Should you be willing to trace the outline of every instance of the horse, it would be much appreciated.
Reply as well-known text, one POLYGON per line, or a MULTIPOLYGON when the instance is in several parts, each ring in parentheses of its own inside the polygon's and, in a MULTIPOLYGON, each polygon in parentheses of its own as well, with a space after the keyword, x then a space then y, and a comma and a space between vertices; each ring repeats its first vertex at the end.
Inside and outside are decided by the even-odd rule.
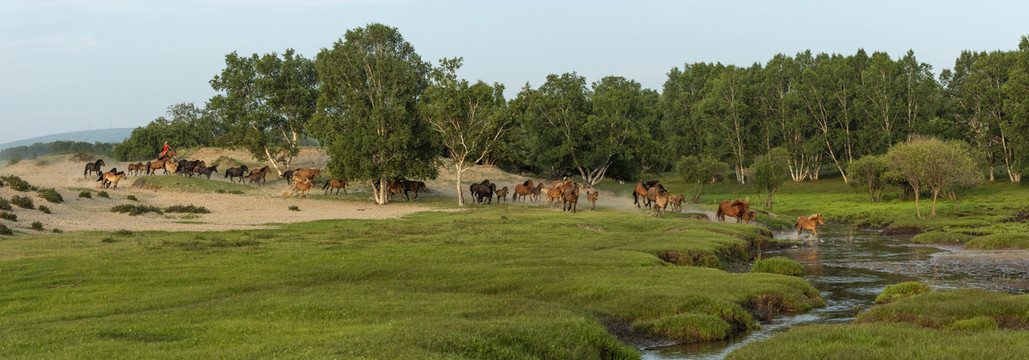
POLYGON ((749 211, 744 213, 742 218, 748 225, 755 217, 755 212, 753 211, 749 211))
POLYGON ((314 178, 320 175, 320 169, 316 168, 312 169, 298 169, 293 172, 292 176, 294 181, 297 181, 297 179, 309 179, 314 180, 314 178))
POLYGON ((514 191, 512 195, 512 201, 517 201, 520 195, 524 203, 525 198, 531 196, 534 185, 533 181, 528 180, 520 184, 515 186, 514 191))
POLYGON ((824 223, 823 219, 821 214, 815 214, 808 217, 798 217, 794 225, 794 227, 798 228, 797 236, 799 237, 804 229, 808 229, 812 231, 812 234, 817 240, 818 236, 816 229, 816 226, 824 223))
POLYGON ((280 177, 286 180, 287 181, 287 185, 291 185, 293 181, 293 175, 295 171, 300 170, 298 167, 297 169, 293 169, 284 171, 280 177))
POLYGON ((406 200, 410 200, 409 191, 414 191, 415 195, 414 199, 417 199, 419 195, 419 192, 429 192, 424 182, 420 181, 400 180, 399 182, 399 186, 403 192, 403 195, 406 200))
POLYGON ((249 184, 253 184, 256 181, 260 185, 266 183, 266 176, 270 169, 270 166, 265 166, 260 169, 251 171, 249 175, 247 176, 250 180, 249 184))
POLYGON ((637 184, 634 189, 633 198, 634 196, 634 203, 639 209, 640 205, 640 198, 644 198, 644 206, 651 207, 651 199, 648 199, 648 190, 652 187, 657 187, 664 192, 665 188, 656 180, 651 181, 643 182, 637 184))
POLYGON ((573 186, 569 188, 562 188, 563 207, 563 211, 571 210, 574 214, 576 211, 577 203, 580 191, 580 188, 577 186, 573 186))
POLYGON ((476 199, 476 203, 480 203, 488 199, 488 204, 492 203, 493 194, 496 190, 496 185, 491 183, 487 179, 480 183, 476 184, 472 184, 469 189, 471 194, 476 199))
POLYGON ((112 169, 112 171, 100 175, 97 181, 101 182, 101 187, 106 188, 111 188, 116 191, 118 182, 122 179, 126 177, 126 173, 116 171, 116 169, 112 169))
POLYGON ((293 186, 293 190, 291 196, 295 196, 298 193, 300 193, 302 197, 306 197, 309 193, 309 191, 313 184, 313 180, 309 179, 304 179, 306 180, 298 181, 294 182, 293 186))
POLYGON ((106 165, 102 159, 98 159, 94 162, 85 164, 84 177, 90 176, 89 174, 94 172, 98 175, 102 174, 101 167, 106 165))
POLYGON ((720 203, 715 217, 722 222, 725 222, 725 216, 727 215, 737 218, 737 223, 740 223, 743 219, 743 214, 744 214, 750 211, 748 202, 744 200, 738 199, 734 201, 724 200, 720 203))
POLYGON ((530 191, 531 195, 530 200, 535 203, 535 202, 540 200, 542 191, 544 189, 544 185, 543 183, 539 183, 536 187, 530 189, 530 191))
POLYGON ((164 170, 165 170, 164 174, 170 173, 174 174, 177 173, 180 163, 176 161, 172 161, 173 159, 169 160, 164 163, 164 170))
POLYGON ((507 186, 501 189, 496 191, 496 194, 498 202, 498 204, 502 198, 505 202, 507 202, 507 196, 509 191, 507 186))
POLYGON ((128 164, 127 167, 127 172, 134 175, 138 175, 138 172, 140 168, 144 165, 140 162, 138 163, 128 164))
POLYGON ((345 178, 341 180, 329 179, 322 188, 325 192, 325 195, 334 188, 337 196, 341 188, 345 194, 347 194, 346 189, 347 184, 348 186, 348 182, 345 178))
POLYGON ((554 208, 554 201, 562 198, 563 192, 562 188, 555 186, 553 186, 545 189, 547 190, 546 195, 547 193, 550 208, 554 208))
POLYGON ((588 207, 590 211, 594 210, 599 196, 599 191, 587 191, 587 195, 588 207))
POLYGON ((682 208, 682 204, 686 196, 682 195, 670 195, 668 201, 671 206, 672 206, 673 210, 674 211, 682 213, 681 212, 682 208))
POLYGON ((213 172, 217 172, 217 164, 216 166, 208 167, 201 167, 196 171, 199 177, 201 175, 206 175, 207 179, 210 179, 210 177, 213 172))
POLYGON ((648 188, 646 198, 650 204, 650 206, 655 212, 660 211, 661 216, 664 217, 665 209, 668 203, 668 199, 669 195, 667 191, 657 186, 652 186, 648 188))
POLYGON ((167 160, 158 160, 153 162, 152 163, 151 161, 147 167, 147 175, 152 175, 150 174, 156 175, 156 170, 165 168, 165 163, 166 165, 167 160))
POLYGON ((239 177, 242 183, 244 180, 245 175, 248 171, 248 167, 246 165, 242 165, 239 167, 233 167, 225 170, 225 177, 231 180, 229 181, 234 183, 234 178, 239 177))

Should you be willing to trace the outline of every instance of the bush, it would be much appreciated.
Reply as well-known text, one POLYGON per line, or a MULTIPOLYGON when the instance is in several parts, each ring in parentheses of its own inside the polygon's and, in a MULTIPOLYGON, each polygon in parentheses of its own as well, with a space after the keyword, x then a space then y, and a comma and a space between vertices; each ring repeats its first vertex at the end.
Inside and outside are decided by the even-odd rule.
POLYGON ((35 187, 31 186, 30 184, 19 177, 14 175, 0 177, 8 186, 15 190, 20 191, 26 191, 35 190, 35 187))
POLYGON ((288 209, 291 211, 300 211, 299 207, 294 205, 295 206, 290 206, 288 209))
POLYGON ((0 224, 0 235, 12 235, 13 233, 13 231, 9 228, 6 226, 2 224, 0 224))
POLYGON ((100 191, 98 194, 99 197, 106 198, 110 198, 110 197, 107 191, 100 191))
POLYGON ((53 188, 45 188, 37 190, 37 193, 40 197, 52 203, 59 203, 63 202, 63 198, 60 193, 59 193, 53 188))
POLYGON ((189 213, 196 214, 200 213, 203 214, 210 213, 210 211, 203 207, 199 207, 192 205, 185 206, 179 205, 175 205, 169 207, 165 209, 165 212, 170 213, 189 213))
POLYGON ((0 199, 0 210, 12 210, 12 208, 11 204, 7 199, 1 198, 0 199))
POLYGON ((875 304, 886 304, 897 300, 903 298, 923 293, 927 293, 931 290, 928 285, 916 282, 906 282, 886 287, 881 294, 876 297, 875 304))
POLYGON ((149 212, 154 212, 158 214, 163 214, 161 210, 155 206, 145 205, 124 204, 115 206, 111 210, 112 212, 123 213, 127 213, 131 216, 135 216, 149 212))
POLYGON ((927 244, 963 244, 972 239, 972 236, 958 233, 954 233, 939 231, 931 231, 914 236, 911 241, 916 243, 927 244))
POLYGON ((17 216, 18 215, 4 211, 0 213, 0 219, 8 220, 9 221, 16 222, 17 220, 17 216))
POLYGON ((50 209, 46 206, 42 205, 38 207, 38 210, 46 214, 50 214, 52 213, 50 209))
POLYGON ((53 228, 52 231, 52 233, 63 233, 63 231, 58 228, 53 228))
POLYGON ((31 224, 31 228, 35 230, 40 231, 44 230, 42 222, 36 221, 32 223, 31 224))
POLYGON ((968 319, 958 320, 947 327, 952 330, 979 331, 998 330, 998 323, 994 318, 987 316, 979 316, 968 319))
POLYGON ((793 276, 802 276, 806 274, 806 270, 804 268, 799 262, 786 258, 776 257, 777 258, 772 258, 754 261, 755 262, 751 269, 751 273, 768 273, 793 276))
POLYGON ((138 201, 138 199, 133 195, 129 195, 125 198, 128 200, 134 201, 138 201))
POLYGON ((16 195, 11 197, 11 203, 22 208, 29 209, 34 209, 33 200, 30 198, 16 195))
POLYGON ((79 193, 78 197, 80 198, 84 198, 91 199, 92 197, 91 192, 89 191, 83 191, 79 193))

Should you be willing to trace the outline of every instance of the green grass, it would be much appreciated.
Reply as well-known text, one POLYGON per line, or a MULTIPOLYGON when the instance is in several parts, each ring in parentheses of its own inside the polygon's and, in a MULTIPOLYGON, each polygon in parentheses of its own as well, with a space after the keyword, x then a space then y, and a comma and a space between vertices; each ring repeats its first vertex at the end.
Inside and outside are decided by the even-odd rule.
POLYGON ((914 236, 911 241, 915 243, 928 244, 965 244, 974 237, 965 234, 940 231, 930 231, 914 236))
POLYGON ((787 258, 776 257, 774 258, 762 259, 755 261, 750 271, 753 272, 769 273, 793 276, 802 276, 806 274, 806 271, 802 265, 798 262, 787 258))
POLYGON ((140 185, 147 184, 159 189, 170 191, 193 193, 236 193, 243 194, 256 187, 247 185, 222 181, 210 180, 205 178, 168 175, 140 176, 135 182, 140 185))
POLYGON ((42 188, 37 191, 37 195, 51 203, 59 203, 63 202, 63 198, 60 193, 59 193, 53 188, 42 188))
POLYGON ((19 236, 0 242, 5 280, 0 296, 5 331, 0 332, 3 357, 150 358, 496 358, 503 359, 548 358, 573 359, 638 357, 637 353, 610 334, 604 324, 623 324, 621 329, 690 340, 723 338, 757 325, 751 312, 774 310, 803 311, 822 304, 817 291, 801 278, 769 274, 736 274, 710 268, 671 265, 657 257, 661 250, 715 257, 721 265, 747 259, 749 242, 766 234, 753 226, 724 225, 683 219, 664 219, 604 210, 574 215, 530 207, 489 207, 467 211, 417 213, 397 220, 337 220, 285 225, 276 229, 208 233, 98 232, 19 236), (774 303, 779 309, 761 308, 774 303))
POLYGON ((886 305, 878 305, 859 315, 856 324, 800 326, 766 340, 750 343, 732 352, 726 359, 817 359, 840 358, 877 359, 1020 359, 1029 357, 1029 306, 1029 295, 1017 295, 979 290, 960 290, 958 291, 928 292, 899 299, 886 305))
POLYGON ((886 287, 876 298, 875 301, 878 304, 885 304, 890 303, 902 298, 913 296, 918 294, 930 292, 931 290, 928 285, 916 282, 904 282, 886 287))
POLYGON ((149 205, 123 204, 111 207, 111 212, 122 213, 126 213, 131 216, 135 216, 147 213, 152 212, 159 214, 164 214, 159 207, 149 205))
POLYGON ((983 249, 1029 249, 1029 235, 1022 233, 1001 233, 977 237, 969 241, 966 245, 968 248, 983 249))
POLYGON ((190 204, 192 205, 175 205, 165 208, 164 212, 169 213, 176 213, 199 214, 206 214, 211 212, 203 206, 197 206, 190 204))

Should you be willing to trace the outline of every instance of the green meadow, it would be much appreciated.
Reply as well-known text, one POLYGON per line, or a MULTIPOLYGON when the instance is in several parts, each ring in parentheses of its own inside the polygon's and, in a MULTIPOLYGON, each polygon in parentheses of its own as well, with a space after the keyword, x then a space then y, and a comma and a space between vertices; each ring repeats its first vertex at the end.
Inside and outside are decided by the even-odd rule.
POLYGON ((94 232, 0 237, 0 328, 0 357, 18 359, 55 358, 549 358, 637 358, 639 353, 625 343, 647 338, 692 341, 722 339, 758 326, 759 316, 804 311, 823 304, 818 292, 801 278, 765 273, 730 273, 719 269, 749 259, 748 249, 757 241, 767 241, 768 232, 754 226, 721 225, 671 216, 664 219, 610 210, 569 214, 536 207, 506 206, 450 211, 428 211, 394 220, 337 220, 283 225, 271 230, 215 232, 94 232), (667 261, 671 252, 681 256, 675 264, 667 261))

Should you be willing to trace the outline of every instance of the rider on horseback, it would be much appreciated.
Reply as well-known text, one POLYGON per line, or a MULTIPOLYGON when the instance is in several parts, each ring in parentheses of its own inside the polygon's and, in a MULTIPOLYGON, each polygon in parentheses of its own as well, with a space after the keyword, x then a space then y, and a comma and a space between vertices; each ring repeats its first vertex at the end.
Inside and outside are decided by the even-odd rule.
POLYGON ((161 152, 159 156, 159 158, 166 156, 170 149, 170 147, 167 142, 168 141, 165 141, 163 146, 163 150, 161 152))

